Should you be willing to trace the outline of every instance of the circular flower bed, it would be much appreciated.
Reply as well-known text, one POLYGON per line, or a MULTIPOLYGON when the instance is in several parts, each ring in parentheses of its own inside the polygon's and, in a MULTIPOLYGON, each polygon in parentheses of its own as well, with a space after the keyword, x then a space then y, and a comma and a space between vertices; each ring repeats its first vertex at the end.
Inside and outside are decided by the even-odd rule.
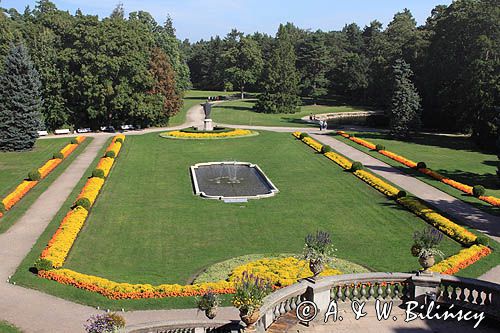
POLYGON ((160 135, 161 137, 177 139, 219 139, 232 138, 252 136, 258 135, 258 133, 250 130, 242 129, 228 129, 226 130, 205 131, 187 130, 179 130, 161 133, 160 135))

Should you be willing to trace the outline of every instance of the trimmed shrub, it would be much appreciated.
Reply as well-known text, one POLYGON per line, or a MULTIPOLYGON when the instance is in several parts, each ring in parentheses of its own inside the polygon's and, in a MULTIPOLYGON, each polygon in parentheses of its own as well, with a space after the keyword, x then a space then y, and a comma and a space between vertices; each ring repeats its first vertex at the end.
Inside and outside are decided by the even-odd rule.
POLYGON ((94 169, 92 172, 92 177, 101 178, 105 179, 105 174, 103 170, 101 169, 94 169))
POLYGON ((325 154, 323 153, 331 152, 332 150, 332 148, 328 145, 323 145, 321 149, 321 153, 322 153, 325 154))
POLYGON ((377 144, 375 149, 376 151, 385 150, 386 148, 385 146, 381 144, 377 144))
POLYGON ((53 154, 53 158, 56 159, 64 159, 64 155, 60 152, 56 152, 53 154))
POLYGON ((71 141, 71 144, 78 144, 78 140, 75 138, 74 137, 71 141))
POLYGON ((75 206, 80 206, 86 209, 87 210, 89 210, 91 206, 91 203, 89 199, 84 197, 79 199, 75 202, 75 206))
POLYGON ((5 211, 5 206, 1 200, 0 202, 0 213, 4 213, 5 211))
POLYGON ((362 170, 363 168, 363 166, 361 162, 357 161, 353 162, 351 167, 350 170, 352 172, 359 171, 357 170, 362 170))
POLYGON ((426 169, 427 167, 425 162, 418 162, 416 168, 417 169, 426 169))
POLYGON ((474 197, 479 197, 484 195, 486 190, 485 190, 484 186, 480 185, 475 185, 472 190, 472 193, 474 197))
POLYGON ((400 199, 398 198, 403 198, 407 196, 407 192, 403 190, 401 190, 397 193, 396 198, 400 199))
POLYGON ((116 154, 114 151, 110 150, 111 151, 107 151, 105 154, 105 157, 114 158, 115 158, 116 154))
POLYGON ((34 264, 34 267, 39 271, 47 271, 52 269, 53 267, 53 265, 51 261, 47 259, 42 258, 38 258, 34 264))
POLYGON ((123 139, 119 137, 120 138, 116 138, 114 142, 116 142, 123 143, 123 139))
POLYGON ((308 137, 310 136, 306 133, 301 133, 299 137, 300 137, 301 140, 307 137, 308 137))
POLYGON ((39 171, 38 170, 34 170, 30 172, 29 171, 28 178, 29 180, 33 181, 37 181, 41 179, 41 175, 39 171))
POLYGON ((486 236, 481 235, 476 238, 476 244, 480 245, 489 246, 490 243, 490 239, 486 236))

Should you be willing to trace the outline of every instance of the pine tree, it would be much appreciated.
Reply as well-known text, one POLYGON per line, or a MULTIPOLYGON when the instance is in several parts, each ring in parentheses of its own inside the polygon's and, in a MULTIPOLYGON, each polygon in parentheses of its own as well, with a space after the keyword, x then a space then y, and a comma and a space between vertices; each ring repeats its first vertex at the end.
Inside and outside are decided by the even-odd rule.
POLYGON ((275 47, 272 51, 270 60, 266 67, 264 75, 264 92, 259 97, 259 99, 254 108, 257 112, 270 113, 293 113, 299 111, 300 100, 298 93, 299 76, 296 69, 295 64, 296 58, 293 45, 286 29, 283 25, 280 25, 276 38, 276 43, 275 47))
POLYGON ((40 95, 41 86, 38 73, 34 67, 27 50, 24 45, 12 46, 9 54, 6 59, 4 67, 4 71, 0 77, 0 150, 14 151, 32 149, 38 135, 36 131, 40 129, 41 123, 41 116, 40 112, 42 105, 42 101, 40 95))
POLYGON ((155 81, 151 93, 161 95, 163 102, 163 110, 161 119, 159 119, 159 123, 166 123, 170 117, 176 114, 180 109, 182 105, 182 101, 180 95, 176 90, 175 73, 166 54, 159 48, 154 48, 151 55, 150 70, 155 81))
POLYGON ((394 86, 391 103, 390 114, 390 126, 391 134, 397 137, 407 137, 412 129, 417 129, 420 125, 420 97, 414 85, 411 80, 413 73, 411 70, 409 65, 402 59, 398 59, 393 67, 394 79, 394 86))

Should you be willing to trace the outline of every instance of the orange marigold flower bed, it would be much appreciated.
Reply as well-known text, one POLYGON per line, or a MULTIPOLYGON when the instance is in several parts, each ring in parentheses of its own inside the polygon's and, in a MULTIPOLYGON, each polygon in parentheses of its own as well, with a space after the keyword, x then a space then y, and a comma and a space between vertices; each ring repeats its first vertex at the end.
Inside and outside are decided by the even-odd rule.
POLYGON ((62 159, 59 159, 55 158, 57 159, 52 159, 48 161, 41 167, 38 170, 40 173, 42 179, 44 178, 58 166, 62 161, 62 159))
POLYGON ((101 158, 96 168, 99 169, 103 170, 105 177, 107 177, 109 173, 114 162, 114 159, 109 157, 104 157, 102 158, 101 158))
POLYGON ((38 182, 39 181, 28 181, 26 180, 16 187, 16 189, 6 196, 2 201, 4 205, 6 210, 10 210, 13 206, 25 196, 27 192, 33 188, 38 182))
POLYGON ((92 177, 87 180, 87 181, 85 185, 80 193, 77 198, 77 200, 82 198, 86 198, 90 201, 91 205, 93 205, 104 183, 104 179, 96 177, 92 177))
POLYGON ((462 250, 457 254, 449 257, 430 268, 431 271, 446 274, 452 275, 465 268, 471 265, 483 257, 487 256, 492 252, 490 248, 482 245, 474 245, 470 247, 462 250))

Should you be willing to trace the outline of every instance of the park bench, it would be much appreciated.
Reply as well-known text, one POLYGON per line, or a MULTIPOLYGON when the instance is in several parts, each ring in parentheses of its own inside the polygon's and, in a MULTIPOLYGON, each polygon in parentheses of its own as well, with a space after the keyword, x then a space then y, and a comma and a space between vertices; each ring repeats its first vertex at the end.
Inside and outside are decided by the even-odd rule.
POLYGON ((56 129, 54 133, 57 135, 64 134, 70 134, 70 129, 56 129))

